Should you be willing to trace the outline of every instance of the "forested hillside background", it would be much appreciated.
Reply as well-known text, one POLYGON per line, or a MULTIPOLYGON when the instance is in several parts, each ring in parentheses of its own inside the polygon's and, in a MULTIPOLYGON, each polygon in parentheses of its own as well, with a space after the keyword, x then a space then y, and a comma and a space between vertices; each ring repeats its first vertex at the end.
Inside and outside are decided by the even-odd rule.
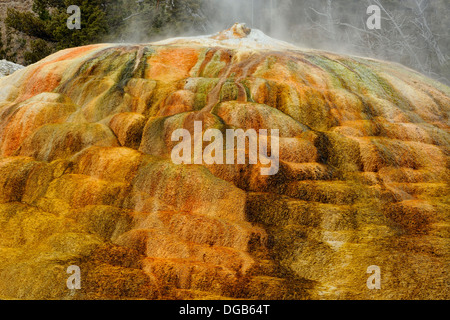
POLYGON ((27 65, 35 62, 60 49, 100 42, 148 42, 167 37, 206 34, 210 34, 229 27, 235 22, 246 22, 248 26, 260 29, 269 35, 294 43, 306 48, 314 48, 377 58, 401 63, 445 83, 450 84, 450 46, 449 27, 450 1, 446 0, 241 0, 35 0, 10 1, 2 0, 0 4, 3 8, 0 14, 1 20, 0 58, 27 65), (65 24, 69 15, 66 11, 69 5, 78 5, 82 10, 81 30, 69 30, 65 24), (382 24, 380 30, 369 30, 365 24, 369 16, 366 11, 369 5, 377 5, 381 8, 382 24))

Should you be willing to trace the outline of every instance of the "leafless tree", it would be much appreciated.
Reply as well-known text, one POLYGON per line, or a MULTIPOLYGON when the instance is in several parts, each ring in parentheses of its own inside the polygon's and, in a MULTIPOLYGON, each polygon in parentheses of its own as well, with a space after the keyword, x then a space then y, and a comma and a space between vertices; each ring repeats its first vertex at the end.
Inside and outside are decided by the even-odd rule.
POLYGON ((322 18, 317 21, 313 19, 309 19, 313 26, 322 29, 328 37, 332 40, 336 40, 336 34, 335 27, 338 22, 334 19, 333 14, 333 0, 327 0, 326 6, 323 11, 317 10, 313 7, 308 8, 317 15, 322 18))
POLYGON ((363 16, 361 21, 354 20, 350 22, 344 21, 335 13, 333 0, 328 0, 308 9, 312 15, 308 15, 309 24, 311 29, 319 30, 323 37, 334 42, 335 46, 350 48, 353 52, 404 63, 423 73, 448 82, 446 78, 437 75, 434 71, 436 63, 440 66, 448 64, 450 58, 444 54, 439 44, 439 36, 434 33, 430 27, 427 16, 426 11, 430 4, 430 0, 407 0, 402 3, 402 11, 386 7, 381 0, 366 0, 367 5, 376 5, 380 8, 382 15, 382 28, 378 30, 368 30, 363 16))
POLYGON ((432 49, 440 65, 444 65, 448 61, 449 57, 443 54, 437 40, 435 35, 431 30, 425 14, 425 11, 428 7, 430 3, 429 0, 413 0, 415 5, 414 11, 415 15, 413 22, 419 31, 419 33, 427 43, 429 49, 432 49))

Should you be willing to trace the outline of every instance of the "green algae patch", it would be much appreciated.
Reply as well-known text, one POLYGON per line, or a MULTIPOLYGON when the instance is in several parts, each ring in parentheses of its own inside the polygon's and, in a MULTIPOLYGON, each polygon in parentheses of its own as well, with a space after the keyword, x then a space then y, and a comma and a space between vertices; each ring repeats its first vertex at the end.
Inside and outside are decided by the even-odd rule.
POLYGON ((200 74, 201 77, 210 78, 218 78, 223 69, 227 66, 226 62, 225 62, 221 60, 221 56, 222 52, 219 50, 220 51, 216 51, 211 59, 205 67, 200 74))
POLYGON ((225 101, 232 101, 237 100, 239 92, 237 85, 235 84, 233 80, 227 80, 223 85, 220 91, 220 101, 224 102, 225 101))
POLYGON ((69 217, 73 218, 78 224, 86 230, 86 232, 96 234, 106 240, 113 240, 122 234, 130 230, 132 222, 132 217, 128 212, 112 206, 87 206, 83 208, 72 212, 69 217))
POLYGON ((329 132, 318 135, 320 136, 316 145, 321 155, 324 162, 334 167, 338 172, 334 173, 336 177, 344 177, 346 173, 356 171, 362 170, 362 163, 360 153, 360 147, 358 142, 337 133, 329 132))
POLYGON ((251 91, 250 87, 251 89, 252 84, 250 80, 248 79, 244 79, 246 80, 242 80, 240 83, 244 88, 246 95, 246 100, 249 102, 256 102, 252 97, 251 91))

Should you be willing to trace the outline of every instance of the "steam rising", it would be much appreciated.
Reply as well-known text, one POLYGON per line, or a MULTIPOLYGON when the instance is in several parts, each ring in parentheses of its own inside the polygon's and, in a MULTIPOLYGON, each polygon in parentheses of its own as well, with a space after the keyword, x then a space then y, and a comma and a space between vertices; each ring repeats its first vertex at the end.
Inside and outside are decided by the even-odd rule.
POLYGON ((172 37, 208 35, 227 29, 237 22, 242 23, 253 29, 259 29, 269 36, 306 48, 319 49, 398 62, 415 69, 445 83, 450 82, 446 77, 450 70, 450 59, 445 53, 450 46, 450 42, 445 36, 445 22, 435 18, 437 11, 445 16, 444 12, 450 13, 449 3, 444 0, 407 0, 400 3, 384 0, 346 1, 342 0, 205 0, 199 2, 200 6, 189 5, 190 1, 172 1, 160 1, 160 7, 165 6, 165 11, 178 6, 196 21, 182 28, 170 27, 163 32, 150 33, 148 29, 148 22, 144 27, 141 21, 158 18, 153 9, 140 16, 134 16, 132 12, 126 22, 128 31, 123 34, 118 42, 152 42, 172 37), (371 5, 378 5, 382 10, 382 28, 378 30, 369 30, 365 24, 368 18, 367 9, 371 5))

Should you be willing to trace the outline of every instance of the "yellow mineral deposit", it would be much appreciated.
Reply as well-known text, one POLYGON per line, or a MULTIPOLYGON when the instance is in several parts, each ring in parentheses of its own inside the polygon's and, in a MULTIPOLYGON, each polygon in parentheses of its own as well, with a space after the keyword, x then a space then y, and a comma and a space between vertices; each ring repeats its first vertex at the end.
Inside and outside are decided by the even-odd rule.
POLYGON ((150 44, 102 44, 64 50, 0 80, 0 299, 200 299, 243 298, 252 299, 450 299, 448 277, 450 224, 449 209, 450 88, 397 64, 318 51, 300 49, 238 24, 228 30, 210 37, 178 38, 150 44), (201 121, 204 129, 279 130, 280 168, 275 176, 260 175, 262 164, 176 165, 171 161, 172 131, 186 128, 192 135, 195 121, 201 121), (368 266, 378 266, 381 271, 381 290, 368 290, 368 266), (68 266, 80 266, 81 289, 67 289, 68 266))

